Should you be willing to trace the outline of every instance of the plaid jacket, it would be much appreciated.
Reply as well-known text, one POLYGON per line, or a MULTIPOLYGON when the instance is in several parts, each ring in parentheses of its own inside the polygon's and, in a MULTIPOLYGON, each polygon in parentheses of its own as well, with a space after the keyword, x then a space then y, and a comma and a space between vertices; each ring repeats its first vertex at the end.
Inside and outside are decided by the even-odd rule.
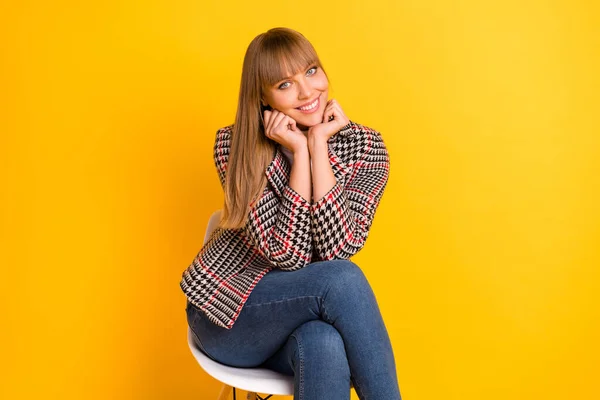
MULTIPOLYGON (((379 132, 351 121, 328 140, 329 160, 337 182, 323 198, 312 204, 304 199, 288 185, 291 169, 289 162, 278 146, 273 160, 265 170, 268 183, 260 199, 252 205, 246 227, 237 230, 216 228, 189 266, 183 273, 180 285, 188 300, 206 314, 211 322, 227 329, 231 329, 251 291, 262 277, 274 268, 290 271, 302 268, 311 262, 335 259, 346 259, 357 253, 365 243, 377 208, 388 180, 389 170, 389 155, 379 132)), ((233 124, 217 130, 214 148, 214 160, 221 184, 224 188, 233 124)))

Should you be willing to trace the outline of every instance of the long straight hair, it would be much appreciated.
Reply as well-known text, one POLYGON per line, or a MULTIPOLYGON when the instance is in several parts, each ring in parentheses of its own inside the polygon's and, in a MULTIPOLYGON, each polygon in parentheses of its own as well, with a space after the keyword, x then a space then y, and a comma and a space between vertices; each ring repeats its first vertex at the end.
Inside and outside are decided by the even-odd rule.
POLYGON ((289 28, 277 27, 256 36, 249 45, 244 58, 237 112, 231 135, 231 143, 226 172, 224 192, 224 206, 219 227, 227 229, 240 229, 246 225, 251 206, 260 199, 267 185, 265 171, 276 153, 277 142, 266 137, 263 121, 263 112, 265 108, 261 103, 264 91, 287 76, 297 73, 314 63, 325 72, 315 50, 309 41, 300 33, 289 28))

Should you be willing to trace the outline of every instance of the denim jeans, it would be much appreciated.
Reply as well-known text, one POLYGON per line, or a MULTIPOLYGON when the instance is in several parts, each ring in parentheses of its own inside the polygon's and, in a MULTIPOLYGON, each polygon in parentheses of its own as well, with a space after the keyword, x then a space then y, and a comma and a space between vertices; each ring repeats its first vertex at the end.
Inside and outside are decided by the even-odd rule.
POLYGON ((360 268, 349 260, 316 261, 296 271, 270 270, 255 286, 232 328, 228 330, 210 322, 204 313, 188 302, 186 311, 189 326, 194 333, 201 349, 211 358, 223 364, 238 367, 264 367, 294 377, 294 400, 350 400, 350 380, 361 400, 401 400, 392 347, 372 289, 360 268))

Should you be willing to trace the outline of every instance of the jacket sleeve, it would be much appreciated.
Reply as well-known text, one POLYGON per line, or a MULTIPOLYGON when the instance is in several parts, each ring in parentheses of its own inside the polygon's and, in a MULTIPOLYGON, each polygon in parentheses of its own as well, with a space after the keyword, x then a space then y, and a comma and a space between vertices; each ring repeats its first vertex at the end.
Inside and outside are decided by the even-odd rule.
POLYGON ((365 244, 375 213, 388 181, 389 173, 389 155, 387 149, 379 132, 366 128, 363 133, 368 136, 363 155, 355 165, 344 187, 338 182, 317 202, 311 206, 311 225, 314 250, 322 260, 341 259, 347 259, 357 253, 365 244))
POLYGON ((271 195, 267 202, 259 201, 251 208, 245 230, 246 235, 261 255, 270 261, 275 268, 290 271, 300 269, 311 261, 312 251, 310 203, 288 185, 284 187, 281 199, 271 195))
MULTIPOLYGON (((261 198, 251 206, 248 217, 248 221, 243 229, 244 238, 249 240, 256 251, 276 268, 289 271, 300 269, 310 262, 312 253, 310 203, 287 184, 284 188, 280 198, 267 192, 272 190, 267 186, 261 198)), ((225 178, 230 146, 230 126, 218 130, 214 148, 214 160, 222 187, 225 188, 225 178)))
POLYGON ((213 149, 213 156, 216 169, 218 174, 219 180, 223 189, 225 188, 225 180, 228 157, 229 157, 230 144, 231 132, 231 125, 217 130, 215 141, 213 149))

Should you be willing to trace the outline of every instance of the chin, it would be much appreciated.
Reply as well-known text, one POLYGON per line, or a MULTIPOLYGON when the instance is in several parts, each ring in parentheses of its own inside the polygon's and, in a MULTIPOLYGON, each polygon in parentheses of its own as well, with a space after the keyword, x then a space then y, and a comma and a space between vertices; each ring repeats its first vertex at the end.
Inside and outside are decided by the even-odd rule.
POLYGON ((312 115, 308 116, 304 115, 301 116, 305 118, 300 119, 300 117, 297 121, 297 123, 307 127, 311 127, 317 125, 322 122, 322 115, 318 116, 316 115, 320 113, 318 111, 314 116, 312 115))

